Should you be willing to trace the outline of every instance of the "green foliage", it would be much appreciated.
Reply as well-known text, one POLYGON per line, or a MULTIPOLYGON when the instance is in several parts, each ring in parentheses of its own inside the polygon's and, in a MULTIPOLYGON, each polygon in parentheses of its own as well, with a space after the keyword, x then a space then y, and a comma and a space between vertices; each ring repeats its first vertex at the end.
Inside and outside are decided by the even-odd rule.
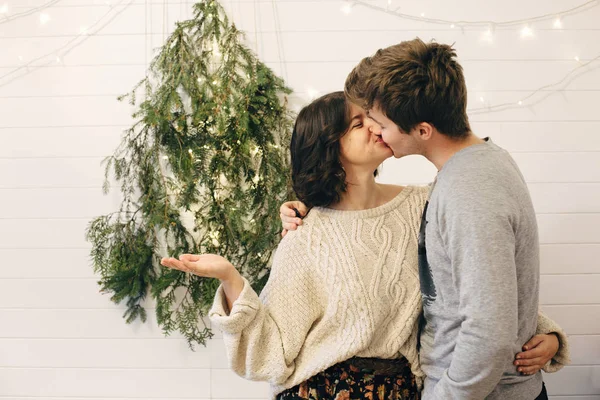
POLYGON ((87 238, 92 244, 91 255, 101 288, 116 303, 127 302, 125 317, 128 323, 138 318, 146 320, 145 304, 156 304, 156 319, 166 335, 178 330, 186 337, 191 347, 197 343, 203 344, 213 334, 203 319, 212 301, 219 282, 163 268, 159 265, 160 258, 188 253, 217 253, 229 259, 259 292, 268 277, 268 264, 279 237, 279 204, 290 197, 288 149, 292 120, 286 96, 291 90, 242 43, 243 35, 228 19, 218 2, 212 0, 196 3, 192 20, 180 22, 151 64, 146 78, 139 82, 130 94, 120 97, 136 107, 134 125, 124 133, 122 142, 113 155, 106 159, 105 193, 109 191, 111 177, 119 183, 123 200, 117 212, 94 219, 87 228, 87 238), (147 296, 155 301, 145 303, 147 296))

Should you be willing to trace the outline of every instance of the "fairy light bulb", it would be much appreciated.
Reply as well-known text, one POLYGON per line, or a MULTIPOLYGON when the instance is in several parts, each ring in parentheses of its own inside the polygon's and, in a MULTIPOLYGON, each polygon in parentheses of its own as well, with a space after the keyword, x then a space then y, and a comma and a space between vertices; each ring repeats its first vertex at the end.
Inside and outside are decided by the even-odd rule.
POLYGON ((521 38, 529 38, 533 37, 534 31, 533 33, 533 29, 529 26, 527 25, 521 29, 521 38))
POLYGON ((8 12, 8 5, 6 3, 1 6, 0 7, 0 15, 5 14, 9 13, 8 12))
POLYGON ((46 13, 41 13, 39 19, 41 24, 44 25, 48 23, 51 19, 50 15, 49 15, 46 13))
POLYGON ((558 17, 554 20, 553 27, 556 29, 561 29, 562 27, 562 21, 560 17, 558 17))
POLYGON ((347 15, 351 13, 352 11, 352 5, 348 3, 346 3, 341 7, 341 11, 345 14, 347 15))
POLYGON ((490 43, 493 43, 494 39, 494 36, 491 28, 489 28, 482 34, 481 39, 482 41, 490 43))

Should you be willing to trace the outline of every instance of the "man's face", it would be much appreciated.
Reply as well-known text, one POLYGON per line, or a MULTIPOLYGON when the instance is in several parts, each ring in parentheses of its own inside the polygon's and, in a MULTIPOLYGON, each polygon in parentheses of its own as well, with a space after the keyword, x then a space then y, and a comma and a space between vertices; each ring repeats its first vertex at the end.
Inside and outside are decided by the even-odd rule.
POLYGON ((400 158, 408 155, 421 154, 422 152, 419 142, 414 131, 407 133, 400 130, 398 126, 383 113, 380 108, 376 105, 368 113, 370 118, 378 124, 381 128, 381 134, 384 141, 392 150, 395 158, 400 158))

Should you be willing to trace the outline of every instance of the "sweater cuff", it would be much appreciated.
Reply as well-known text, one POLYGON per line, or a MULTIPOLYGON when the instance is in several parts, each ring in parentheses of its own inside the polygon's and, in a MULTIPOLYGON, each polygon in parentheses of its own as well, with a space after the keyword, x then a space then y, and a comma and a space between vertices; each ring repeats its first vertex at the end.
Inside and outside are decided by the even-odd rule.
POLYGON ((567 335, 565 333, 560 326, 547 317, 539 321, 540 323, 537 329, 537 334, 551 334, 553 333, 557 335, 559 342, 559 347, 558 351, 552 359, 546 363, 543 369, 545 372, 550 373, 556 372, 563 368, 566 365, 570 364, 570 353, 567 335))
POLYGON ((558 329, 548 333, 553 333, 557 335, 559 342, 559 347, 558 351, 552 359, 547 362, 543 369, 546 373, 553 373, 558 371, 571 362, 567 336, 559 327, 558 329))
POLYGON ((242 277, 244 284, 243 288, 238 298, 233 304, 231 312, 229 312, 225 293, 221 284, 217 290, 213 304, 209 312, 209 318, 212 324, 224 333, 233 334, 238 334, 248 326, 254 319, 261 305, 261 303, 258 296, 249 283, 246 278, 242 277))

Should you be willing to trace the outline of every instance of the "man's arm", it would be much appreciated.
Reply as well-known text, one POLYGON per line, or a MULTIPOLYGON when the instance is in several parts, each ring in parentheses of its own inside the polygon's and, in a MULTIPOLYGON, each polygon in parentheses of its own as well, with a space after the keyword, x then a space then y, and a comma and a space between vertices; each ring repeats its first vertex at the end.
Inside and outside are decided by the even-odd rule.
POLYGON ((459 184, 448 192, 439 216, 440 231, 452 264, 453 282, 459 293, 458 309, 462 322, 450 366, 436 386, 434 392, 434 399, 483 399, 495 388, 507 366, 512 364, 515 351, 514 342, 518 334, 517 282, 515 260, 515 238, 511 216, 510 200, 504 202, 490 182, 483 182, 474 193, 471 185, 459 184))

